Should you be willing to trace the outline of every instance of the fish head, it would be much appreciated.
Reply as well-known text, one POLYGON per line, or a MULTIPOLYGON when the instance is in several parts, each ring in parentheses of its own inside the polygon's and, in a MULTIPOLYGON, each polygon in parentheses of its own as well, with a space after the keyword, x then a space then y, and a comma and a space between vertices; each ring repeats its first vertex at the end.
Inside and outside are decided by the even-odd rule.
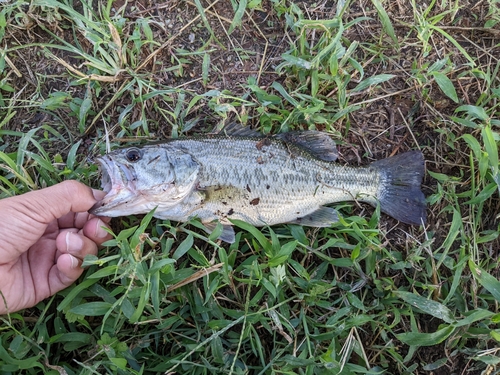
POLYGON ((111 152, 96 159, 102 173, 101 187, 106 193, 105 197, 94 205, 89 211, 92 214, 112 217, 146 213, 155 208, 159 210, 167 209, 180 203, 194 189, 198 174, 199 165, 189 154, 178 148, 163 145, 146 146, 142 148, 132 147, 111 152))

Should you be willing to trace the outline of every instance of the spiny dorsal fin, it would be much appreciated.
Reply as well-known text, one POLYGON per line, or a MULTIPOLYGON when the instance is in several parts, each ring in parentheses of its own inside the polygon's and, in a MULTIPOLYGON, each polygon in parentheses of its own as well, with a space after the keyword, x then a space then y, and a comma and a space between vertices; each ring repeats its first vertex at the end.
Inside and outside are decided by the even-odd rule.
POLYGON ((309 130, 307 131, 296 131, 278 134, 275 137, 287 143, 290 143, 298 146, 305 150, 315 157, 325 161, 335 161, 338 156, 336 145, 332 138, 326 133, 318 131, 309 130))
POLYGON ((263 137, 263 135, 259 132, 248 127, 243 127, 241 124, 237 123, 231 123, 229 124, 224 126, 218 134, 224 135, 232 137, 234 136, 239 137, 253 137, 251 138, 259 137, 263 137))

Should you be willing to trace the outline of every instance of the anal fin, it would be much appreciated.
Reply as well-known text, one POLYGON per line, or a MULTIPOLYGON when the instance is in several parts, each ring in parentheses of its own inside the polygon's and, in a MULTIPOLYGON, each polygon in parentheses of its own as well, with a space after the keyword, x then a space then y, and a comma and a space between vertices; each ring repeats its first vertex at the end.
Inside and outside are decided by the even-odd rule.
MULTIPOLYGON (((233 227, 229 225, 222 224, 222 231, 218 238, 223 241, 229 243, 234 243, 235 241, 235 233, 233 227)), ((207 233, 211 234, 216 228, 218 223, 220 222, 216 221, 213 221, 211 222, 203 223, 206 229, 207 233)))
POLYGON ((321 207, 313 212, 297 219, 289 222, 289 223, 293 224, 297 224, 305 226, 318 227, 328 227, 334 222, 339 221, 338 213, 335 209, 328 207, 321 207))

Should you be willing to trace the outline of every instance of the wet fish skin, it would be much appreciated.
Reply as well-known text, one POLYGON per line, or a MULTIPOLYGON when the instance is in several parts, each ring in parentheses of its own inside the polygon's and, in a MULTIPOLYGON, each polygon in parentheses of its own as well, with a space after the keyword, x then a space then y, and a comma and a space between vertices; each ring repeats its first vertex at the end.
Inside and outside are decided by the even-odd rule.
POLYGON ((219 220, 225 227, 224 239, 231 241, 232 237, 229 219, 239 219, 258 226, 288 223, 316 226, 328 226, 338 219, 336 211, 323 205, 339 201, 358 200, 375 205, 379 202, 382 211, 408 224, 420 224, 425 222, 425 197, 419 188, 425 168, 421 152, 413 151, 373 163, 367 167, 356 168, 332 162, 336 154, 334 143, 326 133, 305 131, 271 137, 230 135, 219 135, 178 139, 159 144, 113 151, 99 160, 103 168, 104 189, 109 191, 106 197, 91 210, 95 214, 113 216, 145 213, 156 207, 155 216, 162 219, 185 221, 197 216, 204 224, 219 220), (127 158, 127 153, 134 153, 138 158, 132 161, 127 158))

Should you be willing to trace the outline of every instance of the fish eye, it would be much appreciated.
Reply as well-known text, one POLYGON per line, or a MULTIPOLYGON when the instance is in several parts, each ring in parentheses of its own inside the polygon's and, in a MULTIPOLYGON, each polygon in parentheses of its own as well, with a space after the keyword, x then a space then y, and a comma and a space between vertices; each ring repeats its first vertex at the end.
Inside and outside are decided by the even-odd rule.
POLYGON ((137 148, 131 148, 126 151, 126 159, 130 162, 136 162, 140 160, 142 156, 141 153, 141 151, 137 148))

